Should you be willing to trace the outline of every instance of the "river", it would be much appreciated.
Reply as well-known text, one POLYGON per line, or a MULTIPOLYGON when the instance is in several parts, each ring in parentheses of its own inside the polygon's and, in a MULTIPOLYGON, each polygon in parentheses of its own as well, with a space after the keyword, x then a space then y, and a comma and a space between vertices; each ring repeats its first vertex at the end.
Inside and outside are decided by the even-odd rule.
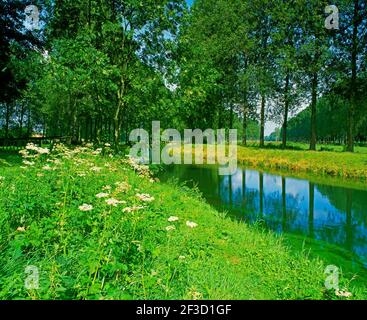
POLYGON ((161 180, 167 182, 172 179, 187 183, 191 187, 197 187, 210 205, 221 211, 226 211, 233 218, 252 224, 257 224, 284 236, 286 242, 293 250, 307 250, 311 256, 318 256, 328 264, 336 265, 341 268, 345 275, 350 278, 357 274, 356 281, 366 284, 367 278, 367 190, 354 189, 350 187, 334 186, 330 177, 330 183, 316 183, 311 179, 303 179, 263 172, 246 168, 239 168, 233 176, 219 176, 217 166, 193 166, 168 166, 159 176, 161 180))

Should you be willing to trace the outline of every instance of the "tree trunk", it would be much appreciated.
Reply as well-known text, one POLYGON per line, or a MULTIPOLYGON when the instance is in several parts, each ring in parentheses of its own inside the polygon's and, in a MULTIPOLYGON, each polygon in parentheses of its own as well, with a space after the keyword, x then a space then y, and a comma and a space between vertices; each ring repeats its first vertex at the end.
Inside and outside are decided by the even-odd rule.
POLYGON ((6 103, 6 107, 5 124, 5 140, 6 142, 9 137, 9 132, 10 116, 11 112, 10 111, 10 107, 8 103, 6 103))
POLYGON ((23 126, 25 110, 24 106, 22 103, 20 111, 19 128, 19 134, 18 132, 19 138, 22 138, 23 134, 23 126))
POLYGON ((122 114, 122 112, 124 108, 124 102, 123 97, 124 99, 125 83, 123 77, 121 77, 121 81, 120 88, 117 93, 118 98, 117 101, 117 107, 115 112, 114 121, 114 143, 115 151, 118 152, 120 143, 121 135, 122 114))
POLYGON ((310 146, 310 150, 316 151, 317 137, 317 109, 316 111, 317 105, 317 101, 318 81, 318 77, 317 73, 313 73, 312 86, 312 93, 311 114, 311 129, 310 146))
POLYGON ((28 111, 27 127, 27 137, 30 137, 31 133, 31 110, 29 106, 28 111))
POLYGON ((266 99, 264 93, 262 96, 261 106, 260 119, 260 147, 263 148, 265 144, 265 109, 266 99))
POLYGON ((233 129, 234 115, 234 106, 232 102, 230 102, 230 120, 229 129, 233 129))
POLYGON ((282 140, 282 148, 284 149, 286 148, 287 140, 287 126, 288 122, 289 104, 289 89, 290 77, 289 72, 287 72, 286 79, 284 97, 284 117, 283 121, 282 140))
POLYGON ((358 0, 354 0, 354 5, 353 28, 352 43, 351 62, 352 74, 351 81, 351 85, 350 92, 351 92, 349 108, 348 117, 347 147, 347 151, 354 152, 354 121, 356 102, 356 93, 357 71, 357 64, 358 42, 358 0))

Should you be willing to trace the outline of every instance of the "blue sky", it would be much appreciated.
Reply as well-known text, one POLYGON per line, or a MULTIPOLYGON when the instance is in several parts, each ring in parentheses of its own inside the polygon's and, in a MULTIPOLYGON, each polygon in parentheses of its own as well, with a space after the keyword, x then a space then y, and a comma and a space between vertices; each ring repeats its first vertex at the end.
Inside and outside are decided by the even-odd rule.
POLYGON ((186 0, 186 2, 187 2, 190 7, 194 1, 195 0, 186 0))

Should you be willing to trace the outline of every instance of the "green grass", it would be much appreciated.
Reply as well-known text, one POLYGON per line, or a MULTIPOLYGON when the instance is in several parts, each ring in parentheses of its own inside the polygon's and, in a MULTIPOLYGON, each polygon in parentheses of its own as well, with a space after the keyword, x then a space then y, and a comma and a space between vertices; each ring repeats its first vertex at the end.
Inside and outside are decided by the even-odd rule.
MULTIPOLYGON (((18 160, 0 168, 1 184, 0 197, 0 299, 336 299, 335 293, 324 289, 324 266, 321 261, 308 258, 305 253, 294 253, 284 245, 283 240, 272 233, 231 220, 209 206, 196 192, 184 186, 162 184, 140 175, 121 159, 90 155, 90 152, 72 154, 65 152, 59 163, 48 163, 55 170, 43 170, 46 158, 25 169, 19 168, 18 160), (25 270, 28 265, 36 266, 39 271, 40 289, 27 290, 24 286, 25 270), (110 197, 126 202, 115 207, 107 205, 103 199, 97 199, 96 194, 103 192, 103 186, 111 186, 110 197), (143 202, 137 198, 136 193, 144 193, 155 197, 153 202, 143 202), (124 212, 124 207, 145 206, 140 211, 124 212), (81 211, 78 207, 84 204, 93 205, 93 211, 81 211), (186 221, 196 222, 197 227, 191 228, 186 225, 186 221), (167 222, 170 216, 178 216, 178 222, 167 222), (165 227, 175 225, 175 230, 167 231, 165 227)), ((355 291, 345 278, 340 284, 353 292, 353 299, 363 298, 367 295, 359 289, 355 291)))
MULTIPOLYGON (((318 144, 316 147, 316 151, 327 152, 327 151, 334 152, 345 152, 345 148, 346 149, 344 145, 326 144, 318 144)), ((309 151, 309 149, 310 145, 306 143, 294 142, 291 141, 287 143, 286 151, 287 150, 309 151)), ((280 142, 266 142, 264 148, 269 149, 282 149, 282 143, 280 142)), ((367 154, 367 146, 362 146, 356 145, 355 148, 355 153, 366 154, 367 154)), ((248 143, 248 147, 259 147, 259 142, 253 141, 249 141, 248 143)))
POLYGON ((367 153, 349 153, 333 151, 326 151, 322 152, 318 151, 290 150, 273 149, 269 148, 261 149, 253 147, 238 147, 238 160, 240 164, 261 168, 287 171, 294 173, 305 173, 323 176, 329 176, 366 181, 367 177, 367 153))

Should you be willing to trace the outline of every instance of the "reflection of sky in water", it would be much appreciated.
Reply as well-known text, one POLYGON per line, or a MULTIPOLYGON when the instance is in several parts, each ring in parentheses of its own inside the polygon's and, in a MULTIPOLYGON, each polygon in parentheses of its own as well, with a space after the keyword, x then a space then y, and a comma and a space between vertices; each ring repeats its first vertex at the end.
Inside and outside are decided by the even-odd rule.
POLYGON ((204 167, 181 166, 174 168, 174 175, 182 181, 187 181, 191 180, 197 183, 199 188, 210 203, 219 209, 224 209, 237 216, 248 221, 253 222, 261 220, 271 229, 277 232, 284 232, 324 241, 336 245, 340 248, 356 254, 367 267, 367 192, 363 191, 313 184, 308 181, 269 174, 262 174, 254 170, 239 170, 232 176, 219 176, 216 169, 204 167), (313 194, 313 200, 309 197, 313 194))

